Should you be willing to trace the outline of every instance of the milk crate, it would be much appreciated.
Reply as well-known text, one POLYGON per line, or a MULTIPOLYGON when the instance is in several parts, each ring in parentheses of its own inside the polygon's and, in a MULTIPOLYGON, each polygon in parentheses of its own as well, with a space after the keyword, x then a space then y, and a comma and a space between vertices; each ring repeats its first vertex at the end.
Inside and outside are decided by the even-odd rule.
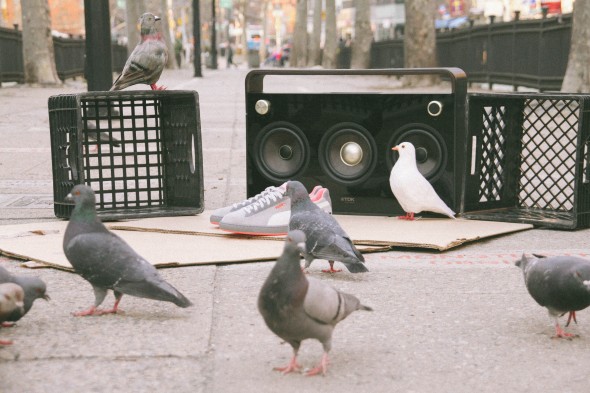
POLYGON ((552 94, 509 93, 505 94, 469 94, 468 99, 468 137, 466 145, 468 160, 465 187, 463 217, 474 219, 526 223, 548 228, 563 229, 585 228, 590 226, 590 158, 589 154, 590 136, 590 96, 578 94, 552 94))
POLYGON ((93 188, 96 194, 98 215, 104 220, 162 216, 189 215, 202 213, 204 206, 201 139, 198 94, 193 91, 119 91, 115 92, 93 92, 52 96, 48 102, 52 156, 54 200, 54 212, 57 217, 68 218, 73 210, 73 204, 64 200, 67 195, 76 184, 85 184, 93 188))

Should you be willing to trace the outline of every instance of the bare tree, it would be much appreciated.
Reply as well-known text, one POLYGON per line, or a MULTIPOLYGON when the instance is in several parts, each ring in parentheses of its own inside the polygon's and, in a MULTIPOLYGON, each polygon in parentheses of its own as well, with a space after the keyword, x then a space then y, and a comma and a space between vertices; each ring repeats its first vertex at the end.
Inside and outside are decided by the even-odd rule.
MULTIPOLYGON (((434 4, 431 0, 407 0, 405 4, 404 58, 404 64, 406 68, 413 68, 436 67, 437 63, 436 54, 436 34, 434 20, 435 11, 434 4)), ((404 83, 407 87, 416 85, 427 86, 438 83, 438 79, 434 76, 413 76, 404 78, 404 83)))
POLYGON ((322 21, 321 17, 322 11, 322 0, 313 0, 314 4, 313 19, 313 29, 310 36, 309 43, 309 48, 307 65, 312 66, 321 64, 321 35, 322 21))
POLYGON ((53 42, 51 31, 51 23, 48 0, 22 0, 21 4, 22 10, 22 19, 23 33, 22 35, 25 78, 25 83, 37 83, 45 85, 61 84, 56 71, 53 42))
POLYGON ((297 0, 296 9, 296 18, 292 53, 290 57, 290 64, 294 67, 304 67, 307 62, 307 50, 308 46, 307 23, 307 0, 297 0))
POLYGON ((569 93, 586 93, 590 92, 590 1, 580 1, 574 3, 571 43, 567 68, 562 85, 561 91, 569 93))
POLYGON ((370 2, 366 0, 355 0, 354 2, 356 10, 355 13, 355 20, 354 39, 352 45, 351 64, 351 68, 358 68, 365 69, 370 67, 370 55, 371 43, 373 39, 373 35, 370 23, 370 2))
POLYGON ((325 40, 322 58, 322 67, 329 69, 336 68, 336 62, 338 45, 338 41, 336 29, 336 11, 335 0, 326 0, 325 9, 326 16, 325 25, 325 40))

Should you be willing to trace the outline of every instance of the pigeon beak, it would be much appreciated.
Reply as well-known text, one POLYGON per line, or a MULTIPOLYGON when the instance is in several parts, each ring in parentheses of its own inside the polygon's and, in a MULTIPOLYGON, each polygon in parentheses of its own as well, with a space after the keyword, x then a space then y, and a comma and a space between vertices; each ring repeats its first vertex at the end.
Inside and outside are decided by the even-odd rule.
POLYGON ((161 20, 161 18, 157 16, 155 16, 155 21, 157 21, 161 20))
POLYGON ((42 297, 42 298, 47 301, 51 300, 50 296, 46 294, 42 297))
POLYGON ((399 147, 397 146, 395 146, 390 150, 399 151, 399 147))
POLYGON ((74 202, 73 197, 71 193, 70 193, 66 195, 65 200, 65 201, 70 202, 74 202))

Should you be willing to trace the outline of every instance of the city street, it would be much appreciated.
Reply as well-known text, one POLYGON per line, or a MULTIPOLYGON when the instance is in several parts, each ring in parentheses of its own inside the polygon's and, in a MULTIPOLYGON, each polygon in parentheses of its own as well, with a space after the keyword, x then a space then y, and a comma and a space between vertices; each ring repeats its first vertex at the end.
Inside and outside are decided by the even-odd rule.
MULTIPOLYGON (((327 375, 312 378, 298 373, 282 375, 272 369, 289 363, 292 348, 268 330, 257 309, 257 295, 274 262, 211 265, 160 269, 161 274, 195 304, 183 310, 172 304, 124 296, 121 304, 124 314, 77 318, 70 314, 90 306, 95 299, 91 286, 78 275, 50 268, 31 269, 21 266, 22 262, 0 255, 0 265, 14 273, 39 276, 46 282, 51 301, 37 300, 30 312, 12 328, 0 328, 0 338, 14 340, 14 345, 0 348, 0 392, 299 392, 590 392, 587 357, 590 350, 590 310, 578 312, 578 323, 566 328, 580 336, 571 340, 551 339, 555 329, 545 309, 536 304, 526 291, 521 270, 513 265, 522 254, 571 255, 590 257, 590 229, 571 231, 534 229, 466 244, 444 253, 404 248, 366 255, 368 273, 352 274, 345 271, 331 276, 322 272, 326 261, 315 261, 308 274, 358 297, 375 311, 354 313, 335 328, 327 375)), ((52 171, 47 100, 51 95, 85 92, 85 82, 77 78, 58 88, 5 84, 0 89, 0 226, 56 220, 53 211, 52 171)), ((246 158, 244 80, 247 70, 244 64, 227 70, 221 57, 219 70, 203 69, 204 78, 192 78, 192 69, 165 70, 159 82, 172 90, 194 90, 199 92, 206 209, 211 210, 246 198, 246 158)), ((386 77, 336 79, 312 77, 307 84, 294 85, 295 91, 399 91, 399 81, 386 77)), ((313 368, 321 358, 322 348, 317 341, 303 341, 299 361, 305 370, 313 368)), ((110 293, 103 304, 109 308, 114 300, 110 293)))

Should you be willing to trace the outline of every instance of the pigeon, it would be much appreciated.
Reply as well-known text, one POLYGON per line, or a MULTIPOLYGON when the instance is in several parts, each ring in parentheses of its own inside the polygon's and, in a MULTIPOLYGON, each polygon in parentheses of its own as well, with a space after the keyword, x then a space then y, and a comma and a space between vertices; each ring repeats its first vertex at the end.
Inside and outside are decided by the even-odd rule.
POLYGON ((348 315, 357 310, 372 311, 372 308, 361 304, 355 296, 341 292, 320 280, 305 275, 300 268, 300 252, 305 252, 306 246, 306 236, 300 229, 289 232, 286 238, 284 250, 261 288, 258 299, 258 308, 266 324, 271 331, 291 345, 293 349, 293 356, 288 366, 274 368, 286 374, 297 370, 301 367, 297 362, 297 354, 302 341, 309 338, 317 339, 321 342, 324 351, 320 364, 308 372, 308 376, 327 373, 328 355, 331 348, 332 333, 337 323, 345 319, 348 315))
POLYGON ((391 149, 399 153, 399 157, 391 171, 389 180, 391 188, 395 197, 405 212, 407 216, 400 216, 399 219, 414 220, 414 215, 423 211, 428 211, 442 214, 454 219, 455 214, 442 200, 438 195, 430 183, 419 171, 416 164, 416 154, 414 146, 408 142, 403 142, 391 149))
POLYGON ((72 213, 64 235, 63 248, 65 254, 75 271, 92 285, 95 295, 95 303, 87 310, 75 313, 74 316, 99 315, 110 313, 117 313, 119 303, 123 294, 144 298, 171 302, 180 307, 187 307, 193 304, 177 290, 161 278, 154 266, 139 255, 122 239, 107 229, 97 217, 95 207, 96 202, 94 191, 86 185, 76 185, 66 199, 75 203, 75 207, 72 213), (98 310, 105 297, 108 289, 113 289, 115 297, 114 307, 109 310, 98 310))
POLYGON ((289 230, 302 230, 306 236, 306 250, 303 254, 305 259, 305 268, 308 268, 314 259, 319 258, 328 260, 331 268, 323 271, 332 273, 341 271, 333 268, 334 261, 341 261, 351 273, 367 272, 368 270, 364 263, 364 257, 353 244, 350 238, 341 227, 333 216, 324 211, 311 201, 303 184, 297 181, 288 181, 285 195, 289 196, 291 200, 291 216, 289 222, 289 230))
POLYGON ((529 293, 538 304, 547 308, 550 317, 554 321, 556 332, 554 338, 565 338, 570 339, 576 335, 564 331, 559 324, 558 318, 566 313, 569 313, 566 328, 573 319, 577 324, 576 311, 582 310, 590 306, 590 261, 579 257, 567 256, 542 257, 536 256, 528 258, 523 254, 522 258, 515 264, 522 269, 526 286, 529 293))
POLYGON ((14 275, 2 267, 0 267, 0 284, 7 283, 13 283, 18 285, 24 290, 24 312, 22 313, 16 311, 11 315, 4 319, 3 326, 8 326, 7 322, 15 322, 19 320, 28 313, 32 306, 34 301, 38 299, 50 300, 50 297, 46 293, 46 284, 39 277, 20 275, 14 275))
MULTIPOLYGON (((24 299, 25 295, 23 290, 19 285, 12 283, 2 283, 0 286, 0 322, 4 322, 14 314, 24 314, 24 299)), ((0 340, 0 345, 11 345, 13 341, 7 340, 0 340)))
POLYGON ((140 41, 129 57, 124 67, 122 72, 116 80, 110 90, 111 91, 121 90, 136 84, 148 84, 152 90, 165 90, 164 86, 158 87, 156 84, 167 62, 168 56, 167 47, 161 33, 156 30, 156 22, 161 19, 151 13, 145 13, 140 17, 141 33, 141 37, 140 41))
POLYGON ((97 129, 95 122, 88 122, 87 130, 86 132, 88 136, 88 140, 97 142, 97 146, 99 144, 106 143, 111 144, 116 147, 120 147, 120 140, 111 136, 106 132, 102 132, 92 131, 97 129))

